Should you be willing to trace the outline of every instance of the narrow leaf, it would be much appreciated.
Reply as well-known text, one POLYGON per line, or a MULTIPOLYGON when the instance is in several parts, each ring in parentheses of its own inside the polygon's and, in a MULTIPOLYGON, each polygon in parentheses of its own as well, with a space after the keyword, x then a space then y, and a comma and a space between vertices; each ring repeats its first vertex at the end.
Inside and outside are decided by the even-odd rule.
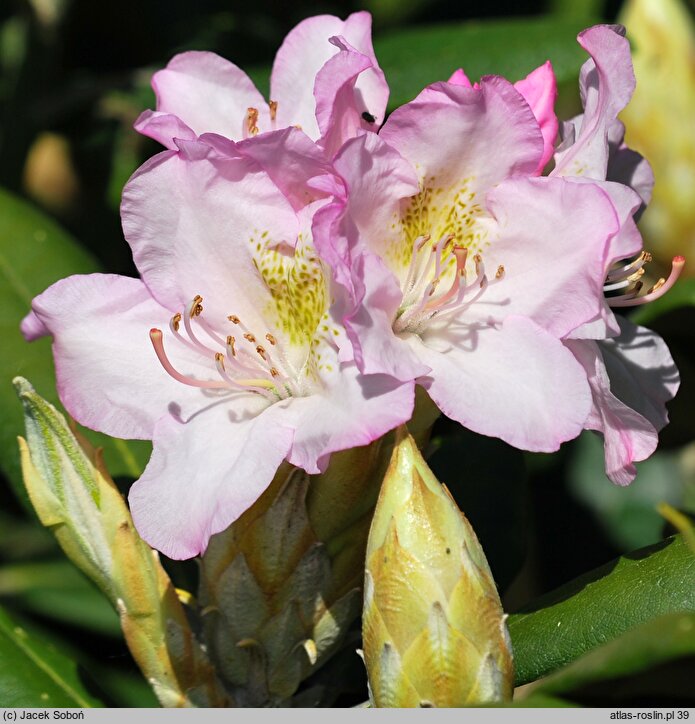
POLYGON ((634 626, 659 616, 677 612, 695 612, 695 558, 681 536, 677 535, 657 544, 621 557, 571 582, 536 601, 525 610, 510 617, 509 628, 514 650, 516 670, 516 684, 520 685, 547 675, 601 645, 616 638, 634 626))

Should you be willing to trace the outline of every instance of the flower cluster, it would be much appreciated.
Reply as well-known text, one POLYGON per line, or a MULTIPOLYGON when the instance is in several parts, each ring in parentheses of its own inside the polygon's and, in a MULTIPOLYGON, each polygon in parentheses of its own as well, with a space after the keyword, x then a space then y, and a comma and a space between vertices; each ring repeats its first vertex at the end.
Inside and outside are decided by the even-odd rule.
POLYGON ((193 557, 259 497, 284 459, 312 474, 324 470, 332 452, 366 444, 411 418, 416 384, 422 386, 444 414, 475 431, 531 451, 553 451, 587 427, 604 435, 607 475, 625 485, 635 477, 634 462, 651 454, 666 420, 665 404, 676 392, 679 375, 663 342, 653 333, 615 315, 613 309, 647 302, 669 290, 684 263, 677 257, 670 277, 643 291, 640 279, 649 260, 633 217, 648 200, 653 179, 648 164, 624 145, 618 116, 634 90, 628 43, 616 27, 596 26, 580 34, 579 42, 590 56, 579 77, 585 113, 561 126, 554 111, 557 84, 549 62, 515 84, 493 75, 472 84, 461 69, 385 117, 389 90, 372 48, 370 15, 356 12, 344 21, 330 15, 307 19, 290 32, 276 56, 267 103, 240 68, 210 52, 181 53, 153 77, 158 109, 143 113, 135 127, 167 148, 136 171, 123 192, 122 221, 141 279, 102 274, 64 278, 36 298, 22 328, 27 339, 52 334, 59 392, 66 408, 81 423, 116 437, 153 439, 153 458, 129 494, 137 530, 152 546, 175 558, 193 557))

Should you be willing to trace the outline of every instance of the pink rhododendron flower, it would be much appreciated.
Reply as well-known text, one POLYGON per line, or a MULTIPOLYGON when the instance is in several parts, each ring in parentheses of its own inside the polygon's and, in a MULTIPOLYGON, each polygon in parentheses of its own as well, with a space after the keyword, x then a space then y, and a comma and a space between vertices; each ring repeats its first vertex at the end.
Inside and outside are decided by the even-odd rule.
POLYGON ((666 346, 658 335, 613 314, 612 308, 621 308, 646 303, 666 293, 677 280, 685 260, 681 257, 674 258, 672 273, 641 294, 643 285, 641 279, 651 255, 642 250, 642 240, 632 219, 650 199, 653 177, 648 162, 623 144, 624 127, 617 117, 629 101, 635 87, 629 45, 620 27, 597 26, 581 33, 578 40, 592 57, 583 66, 580 76, 580 86, 585 112, 563 127, 564 139, 555 156, 555 167, 551 174, 600 186, 614 201, 621 220, 621 231, 608 244, 604 265, 606 277, 604 289, 608 296, 599 318, 570 334, 566 344, 585 367, 592 390, 592 410, 585 427, 603 434, 607 475, 614 483, 628 485, 636 475, 634 462, 646 459, 656 448, 659 430, 669 421, 664 404, 675 395, 679 385, 678 372, 666 346))
POLYGON ((139 169, 126 186, 122 205, 123 227, 143 280, 104 274, 71 277, 58 282, 36 298, 23 328, 29 338, 48 331, 53 336, 59 394, 66 408, 81 423, 116 437, 153 439, 153 455, 142 477, 132 486, 129 498, 136 527, 146 541, 173 558, 186 558, 203 551, 211 534, 223 530, 262 494, 283 459, 314 474, 324 469, 332 451, 364 445, 411 417, 414 387, 381 375, 363 376, 353 362, 339 360, 335 340, 343 334, 328 315, 333 297, 340 292, 314 250, 311 231, 312 218, 328 197, 319 187, 331 185, 320 151, 300 130, 287 129, 236 144, 216 136, 178 142, 179 150, 162 152, 139 169), (284 176, 293 193, 285 192, 272 178, 284 176))
MULTIPOLYGON (((578 38, 591 51, 597 45, 613 56, 595 64, 610 77, 610 89, 600 91, 591 60, 581 73, 587 112, 570 126, 577 134, 555 154, 556 167, 548 179, 537 177, 551 156, 557 128, 553 105, 557 87, 549 63, 514 85, 496 76, 472 85, 461 69, 446 83, 435 84, 392 114, 378 135, 349 140, 334 161, 345 184, 344 198, 320 210, 317 238, 355 304, 342 310, 357 361, 365 372, 387 372, 405 380, 415 375, 444 413, 477 432, 499 437, 526 450, 552 450, 587 427, 601 430, 619 418, 601 361, 603 351, 624 362, 611 365, 616 375, 644 367, 647 377, 662 369, 670 382, 648 396, 652 403, 625 408, 626 430, 613 430, 606 437, 610 460, 618 458, 616 443, 629 447, 627 467, 653 444, 634 440, 649 424, 631 425, 639 410, 660 409, 660 416, 650 415, 653 425, 665 423, 664 401, 674 393, 678 380, 664 346, 650 336, 651 353, 641 353, 646 330, 635 332, 616 320, 602 295, 635 273, 638 265, 610 271, 617 260, 634 255, 642 246, 633 216, 648 197, 648 166, 623 145, 617 114, 630 97, 619 77, 631 60, 615 53, 612 28, 595 27, 578 38)), ((611 461, 609 473, 615 480, 617 466, 611 461)), ((613 386, 632 387, 623 378, 613 386)), ((674 282, 677 271, 662 289, 674 282)))
POLYGON ((344 21, 329 14, 305 19, 287 35, 275 58, 270 81, 270 99, 267 103, 247 75, 232 63, 211 52, 185 52, 174 57, 165 68, 153 75, 152 84, 157 100, 156 111, 145 111, 136 122, 135 128, 173 150, 176 138, 189 140, 207 132, 216 133, 234 140, 293 125, 299 126, 311 139, 317 141, 331 154, 346 140, 365 130, 376 130, 383 121, 389 92, 383 73, 379 67, 372 46, 370 13, 360 12, 351 15, 344 21))
POLYGON ((321 210, 317 227, 322 249, 338 270, 338 277, 360 304, 346 319, 356 356, 364 372, 387 372, 405 380, 414 375, 444 413, 479 433, 497 436, 521 448, 551 451, 580 432, 590 408, 590 391, 583 368, 561 342, 563 336, 598 314, 602 304, 603 256, 607 240, 619 230, 613 205, 602 189, 536 176, 545 150, 539 122, 518 89, 500 77, 483 78, 478 89, 447 83, 436 83, 390 116, 379 135, 370 134, 348 142, 335 159, 335 167, 346 183, 345 197, 321 210))

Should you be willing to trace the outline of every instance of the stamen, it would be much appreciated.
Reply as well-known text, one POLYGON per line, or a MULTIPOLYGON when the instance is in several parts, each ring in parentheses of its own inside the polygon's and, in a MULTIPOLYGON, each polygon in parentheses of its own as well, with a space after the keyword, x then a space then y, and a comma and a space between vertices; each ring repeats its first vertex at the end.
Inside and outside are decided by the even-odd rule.
POLYGON ((271 124, 271 129, 276 131, 276 122, 278 105, 277 101, 270 100, 268 104, 269 106, 269 112, 271 124))
POLYGON ((170 325, 174 332, 178 332, 179 330, 181 320, 182 316, 181 313, 177 313, 171 318, 170 325))
POLYGON ((235 342, 236 341, 234 336, 229 335, 228 337, 227 335, 226 345, 232 357, 236 357, 235 342))
POLYGON ((252 344, 256 342, 256 338, 255 337, 252 333, 248 332, 243 335, 243 337, 252 344))
POLYGON ((444 304, 459 293, 461 289, 465 290, 466 286, 466 273, 465 269, 468 256, 468 250, 466 247, 454 246, 453 253, 456 259, 456 270, 453 281, 448 291, 437 300, 427 305, 426 310, 437 308, 444 304))
POLYGON ((505 273, 505 269, 503 265, 499 265, 495 275, 496 280, 497 279, 501 279, 504 277, 505 273))
POLYGON ((266 361, 266 353, 264 348, 260 345, 256 346, 256 351, 263 360, 266 361))
POLYGON ((652 261, 652 255, 646 251, 642 251, 635 260, 621 267, 608 272, 606 278, 606 282, 612 282, 626 278, 638 271, 646 264, 652 261))
POLYGON ((186 331, 191 341, 203 350, 212 354, 213 354, 217 351, 204 344, 198 339, 192 328, 191 320, 199 315, 203 311, 202 303, 203 299, 200 295, 196 295, 192 301, 187 306, 183 315, 183 320, 186 331))
POLYGON ((171 377, 184 384, 195 387, 213 389, 225 389, 229 387, 226 383, 219 381, 207 381, 199 380, 183 375, 175 369, 169 360, 164 349, 162 331, 156 328, 152 328, 149 333, 151 341, 157 356, 164 369, 171 377))
POLYGON ((275 338, 272 334, 268 333, 265 335, 265 339, 272 345, 275 346, 277 342, 275 338))
POLYGON ((274 398, 267 393, 276 391, 275 385, 269 381, 261 379, 234 379, 226 372, 224 362, 224 355, 220 353, 215 353, 215 363, 219 374, 229 385, 243 390, 256 392, 268 398, 272 399, 274 398))
MULTIPOLYGON (((674 285, 681 273, 685 264, 685 257, 679 255, 673 258, 671 271, 667 279, 662 278, 654 284, 644 296, 640 297, 633 295, 628 296, 624 295, 617 297, 607 299, 608 305, 612 307, 620 307, 635 306, 648 303, 659 298, 668 292, 674 285)), ((639 281, 636 286, 642 284, 639 281)))
POLYGON ((420 257, 419 253, 423 247, 432 237, 428 234, 416 238, 413 245, 410 264, 404 285, 404 289, 406 294, 412 287, 417 276, 415 268, 420 266, 420 257))
POLYGON ((257 135, 259 131, 257 124, 259 113, 257 109, 250 106, 247 110, 245 129, 245 133, 244 138, 257 135))

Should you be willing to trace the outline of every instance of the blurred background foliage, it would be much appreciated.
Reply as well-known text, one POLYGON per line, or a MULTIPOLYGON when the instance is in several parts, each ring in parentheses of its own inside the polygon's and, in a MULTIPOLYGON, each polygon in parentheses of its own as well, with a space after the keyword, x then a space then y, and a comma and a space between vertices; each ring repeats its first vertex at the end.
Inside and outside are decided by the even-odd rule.
MULTIPOLYGON (((21 408, 10 385, 13 375, 26 375, 45 398, 56 401, 49 341, 26 345, 17 330, 32 296, 63 275, 101 270, 134 275, 131 257, 120 228, 118 209, 122 187, 132 171, 160 148, 131 129, 140 111, 155 106, 148 78, 174 54, 187 49, 213 50, 243 67, 266 92, 271 61, 285 34, 302 18, 322 12, 342 15, 364 8, 373 12, 375 50, 392 89, 391 108, 409 100, 427 83, 444 79, 462 65, 471 78, 495 72, 516 80, 550 57, 560 82, 559 115, 565 119, 580 111, 576 77, 585 56, 574 40, 578 31, 596 22, 613 22, 624 10, 619 2, 596 0, 491 0, 485 4, 434 0, 381 0, 314 2, 191 0, 4 0, 0 5, 0 364, 0 467, 6 481, 0 488, 0 682, 15 674, 14 650, 26 652, 33 637, 38 637, 34 654, 66 684, 61 695, 85 687, 77 701, 126 706, 155 706, 155 699, 137 672, 120 636, 117 618, 103 597, 63 556, 27 507, 19 474, 16 435, 23 434, 21 408)), ((663 302, 637 315, 665 337, 681 370, 684 386, 671 408, 672 424, 663 432, 660 452, 638 467, 638 479, 627 489, 616 488, 604 477, 601 440, 587 433, 554 455, 525 455, 496 440, 479 437, 443 419, 436 424, 429 453, 433 470, 449 487, 481 538, 508 611, 515 611, 537 597, 618 556, 659 541, 673 531, 655 508, 661 501, 692 514, 695 510, 695 287, 687 279, 663 302)), ((684 199, 693 199, 695 168, 692 152, 695 109, 682 103, 669 114, 668 97, 695 97, 695 48, 691 6, 684 6, 677 27, 682 36, 668 60, 652 53, 637 69, 664 67, 677 87, 661 89, 662 118, 650 121, 646 114, 632 116, 627 136, 655 162, 657 183, 681 163, 675 183, 684 199)), ((691 688, 677 682, 692 680, 694 647, 681 647, 676 669, 661 660, 645 687, 643 670, 628 670, 617 689, 595 684, 612 676, 610 666, 634 654, 635 639, 616 651, 595 650, 593 660, 543 690, 550 701, 569 688, 571 701, 608 705, 617 701, 634 705, 693 700, 691 688)), ((659 210, 645 213, 647 240, 658 256, 661 238, 666 254, 695 252, 695 222, 688 201, 669 211, 670 195, 659 193, 659 210)), ((106 448, 106 461, 125 492, 148 458, 148 446, 91 437, 106 448)), ((337 670, 347 678, 340 704, 359 700, 362 672, 354 661, 337 670)), ((194 563, 169 565, 176 584, 193 591, 197 574, 194 563)), ((688 621, 669 619, 663 629, 645 630, 646 640, 671 641, 688 621)), ((655 21, 648 20, 643 51, 657 32, 655 21)))

